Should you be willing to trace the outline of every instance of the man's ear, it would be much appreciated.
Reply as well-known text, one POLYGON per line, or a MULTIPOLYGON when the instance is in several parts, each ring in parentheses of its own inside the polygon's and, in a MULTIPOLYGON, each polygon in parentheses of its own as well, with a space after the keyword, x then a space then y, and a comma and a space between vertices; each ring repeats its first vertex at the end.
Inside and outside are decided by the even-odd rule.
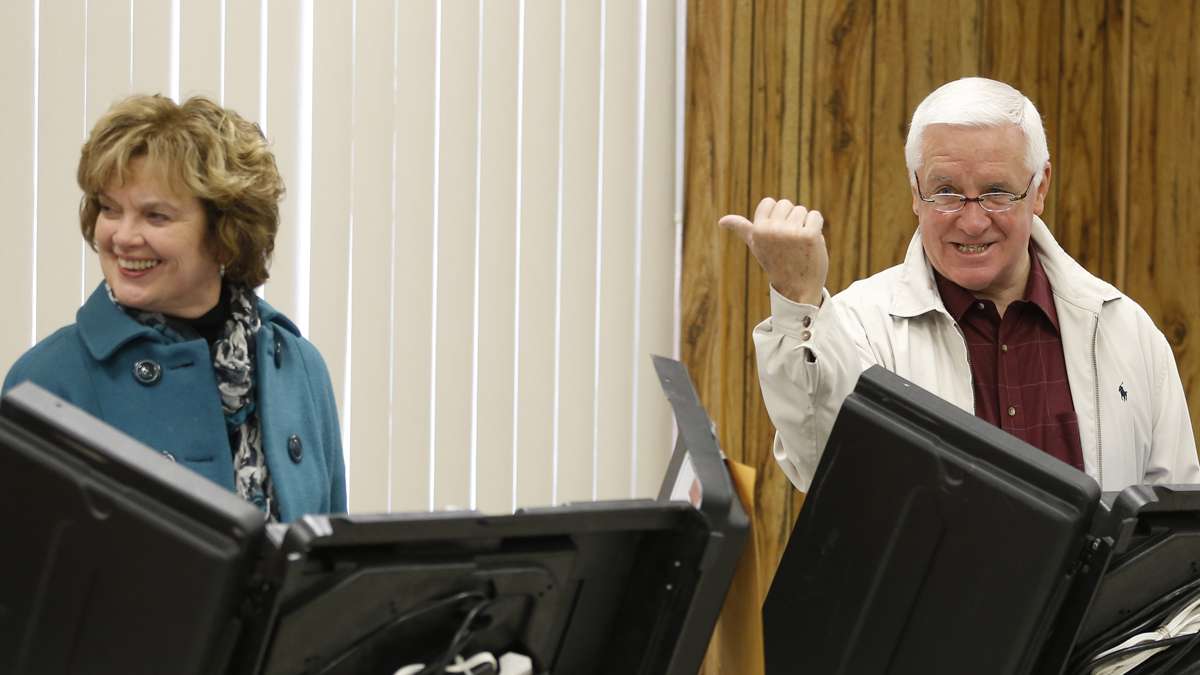
POLYGON ((1043 177, 1035 192, 1031 197, 1033 198, 1033 210, 1034 214, 1039 216, 1043 213, 1045 205, 1045 200, 1048 193, 1052 175, 1052 170, 1051 163, 1047 161, 1043 170, 1043 177))

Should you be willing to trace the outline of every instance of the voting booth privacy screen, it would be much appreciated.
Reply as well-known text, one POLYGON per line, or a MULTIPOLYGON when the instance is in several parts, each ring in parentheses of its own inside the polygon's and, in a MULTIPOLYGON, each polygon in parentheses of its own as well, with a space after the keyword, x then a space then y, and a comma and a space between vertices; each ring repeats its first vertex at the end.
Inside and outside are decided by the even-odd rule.
MULTIPOLYGON (((766 673, 773 674, 1082 674, 1123 657, 1113 649, 1132 636, 1155 631, 1165 619, 1200 598, 1200 498, 1195 486, 1136 486, 1102 499, 1096 480, 882 368, 867 369, 841 409, 763 608, 766 673)), ((1200 659, 1200 648, 1190 636, 1177 638, 1131 673, 1172 673, 1200 659)))
POLYGON ((581 503, 492 516, 472 512, 307 516, 287 526, 265 525, 260 510, 30 383, 14 388, 0 404, 0 508, 7 517, 6 553, 0 562, 0 673, 265 673, 388 674, 412 663, 439 664, 460 653, 515 651, 531 656, 537 673, 693 674, 698 669, 746 536, 747 524, 707 418, 682 364, 658 357, 654 362, 681 429, 660 499, 581 503))

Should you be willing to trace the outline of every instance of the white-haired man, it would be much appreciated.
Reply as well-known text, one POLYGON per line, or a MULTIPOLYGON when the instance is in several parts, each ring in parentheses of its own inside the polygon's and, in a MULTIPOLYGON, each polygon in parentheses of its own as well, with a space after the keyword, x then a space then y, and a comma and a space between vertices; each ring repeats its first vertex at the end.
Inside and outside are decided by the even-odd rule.
POLYGON ((829 264, 820 212, 783 200, 763 199, 751 220, 728 214, 719 223, 743 237, 770 280, 772 315, 754 329, 763 399, 777 431, 773 454, 795 487, 807 491, 839 408, 864 368, 877 363, 1090 474, 1107 491, 1139 483, 1199 483, 1200 467, 1182 385, 1170 346, 1144 310, 1114 287, 1090 274, 1062 250, 1040 218, 1050 183, 1051 165, 1041 118, 1033 103, 1010 85, 982 78, 965 78, 940 86, 917 107, 910 126, 905 155, 918 227, 902 264, 856 282, 833 298, 824 288, 829 264))

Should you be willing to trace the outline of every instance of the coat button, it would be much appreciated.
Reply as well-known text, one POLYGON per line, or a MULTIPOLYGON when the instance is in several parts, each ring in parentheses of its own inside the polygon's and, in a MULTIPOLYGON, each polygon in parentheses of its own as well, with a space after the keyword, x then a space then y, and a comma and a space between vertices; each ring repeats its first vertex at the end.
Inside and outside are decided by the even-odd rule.
POLYGON ((140 383, 147 386, 157 383, 161 378, 162 368, 156 361, 148 359, 144 359, 136 362, 133 368, 133 374, 136 380, 140 383))
POLYGON ((292 434, 288 440, 288 452, 291 459, 294 463, 298 463, 302 460, 303 449, 301 440, 298 435, 292 434))
POLYGON ((282 364, 282 359, 283 341, 276 335, 274 343, 274 363, 276 368, 279 369, 282 364))

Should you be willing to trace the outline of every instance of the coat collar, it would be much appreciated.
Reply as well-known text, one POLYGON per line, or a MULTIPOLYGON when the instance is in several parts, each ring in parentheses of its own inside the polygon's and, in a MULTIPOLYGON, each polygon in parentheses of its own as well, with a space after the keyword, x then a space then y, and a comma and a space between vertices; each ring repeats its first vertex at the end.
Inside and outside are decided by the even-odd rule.
MULTIPOLYGON (((1092 275, 1063 250, 1041 218, 1034 215, 1031 238, 1056 298, 1098 313, 1103 303, 1123 296, 1110 284, 1092 275)), ((919 227, 911 240, 901 267, 899 282, 894 288, 890 311, 894 317, 912 318, 934 310, 948 315, 939 295, 931 266, 924 254, 919 227)))
MULTIPOLYGON (((132 340, 143 339, 164 343, 168 340, 159 332, 134 320, 116 306, 108 297, 105 286, 102 281, 76 314, 76 320, 81 338, 92 357, 102 362, 132 340)), ((300 335, 299 329, 286 317, 261 299, 257 302, 263 326, 274 325, 279 326, 296 335, 300 335)))

